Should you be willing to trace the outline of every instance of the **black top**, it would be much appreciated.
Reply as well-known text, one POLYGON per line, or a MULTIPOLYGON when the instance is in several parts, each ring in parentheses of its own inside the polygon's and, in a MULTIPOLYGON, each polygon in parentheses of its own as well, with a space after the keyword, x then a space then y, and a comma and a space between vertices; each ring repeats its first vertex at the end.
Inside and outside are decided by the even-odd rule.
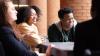
POLYGON ((66 31, 62 29, 62 30, 61 32, 55 24, 53 24, 49 27, 48 32, 48 38, 50 42, 62 42, 73 41, 74 33, 74 27, 68 31, 66 31), (67 35, 66 36, 66 37, 63 36, 67 35))
POLYGON ((11 28, 6 26, 0 26, 0 42, 2 43, 5 53, 6 56, 37 56, 37 54, 35 53, 33 53, 29 50, 28 50, 27 46, 26 46, 21 42, 17 39, 11 28))
MULTIPOLYGON (((86 48, 87 49, 88 49, 92 51, 93 49, 93 51, 97 50, 95 51, 100 51, 100 25, 97 21, 93 20, 89 20, 91 21, 88 21, 81 23, 76 26, 75 35, 75 39, 74 52, 74 56, 84 56, 86 48)), ((99 22, 100 22, 100 21, 99 20, 99 22)), ((99 54, 99 56, 100 56, 100 55, 99 54)))

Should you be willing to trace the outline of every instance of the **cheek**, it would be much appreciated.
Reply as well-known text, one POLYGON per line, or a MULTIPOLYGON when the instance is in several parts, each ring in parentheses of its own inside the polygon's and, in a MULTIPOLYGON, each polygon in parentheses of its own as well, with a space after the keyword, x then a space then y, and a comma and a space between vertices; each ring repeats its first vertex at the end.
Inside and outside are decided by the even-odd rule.
POLYGON ((72 26, 70 25, 74 25, 74 22, 72 21, 67 21, 66 24, 72 26))
POLYGON ((13 20, 17 20, 17 16, 15 12, 8 12, 8 17, 13 20))
POLYGON ((33 22, 31 21, 35 21, 33 19, 33 16, 31 16, 29 20, 29 21, 33 22))
POLYGON ((37 17, 33 17, 32 19, 33 21, 37 21, 37 17))
POLYGON ((32 20, 35 22, 38 20, 35 18, 32 20))
POLYGON ((28 21, 31 22, 33 21, 31 17, 28 21))

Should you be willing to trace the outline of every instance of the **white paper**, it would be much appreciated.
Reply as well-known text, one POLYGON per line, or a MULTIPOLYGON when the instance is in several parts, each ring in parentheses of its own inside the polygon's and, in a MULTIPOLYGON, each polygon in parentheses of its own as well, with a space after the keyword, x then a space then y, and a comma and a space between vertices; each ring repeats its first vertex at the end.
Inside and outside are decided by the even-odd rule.
POLYGON ((50 42, 46 44, 45 42, 45 46, 46 45, 50 44, 55 48, 62 50, 64 50, 73 51, 74 43, 75 42, 50 42))
POLYGON ((63 50, 67 50, 72 51, 74 46, 74 42, 54 42, 50 43, 53 44, 55 48, 63 50))

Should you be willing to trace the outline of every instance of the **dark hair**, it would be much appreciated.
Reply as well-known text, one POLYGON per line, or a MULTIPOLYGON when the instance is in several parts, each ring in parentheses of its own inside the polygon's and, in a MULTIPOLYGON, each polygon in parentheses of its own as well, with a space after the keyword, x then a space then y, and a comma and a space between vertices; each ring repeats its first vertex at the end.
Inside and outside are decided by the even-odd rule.
POLYGON ((8 26, 12 26, 8 23, 6 16, 7 11, 8 7, 7 6, 7 2, 13 2, 9 0, 1 0, 0 3, 0 26, 4 26, 4 25, 8 26))
POLYGON ((16 11, 18 11, 17 16, 16 24, 17 23, 18 24, 23 22, 27 22, 28 23, 29 18, 31 14, 31 8, 29 7, 21 7, 16 11))
POLYGON ((36 11, 38 17, 40 17, 41 13, 41 10, 36 6, 29 6, 32 8, 36 11))
MULTIPOLYGON (((40 13, 40 9, 38 7, 34 6, 30 6, 26 7, 22 7, 18 9, 17 19, 18 18, 16 21, 17 24, 19 24, 23 22, 29 23, 28 22, 29 18, 31 15, 31 9, 34 9, 36 12, 38 17, 39 17, 40 13)), ((40 19, 36 19, 38 20, 40 19)))
POLYGON ((70 8, 63 8, 58 11, 58 16, 60 19, 61 21, 63 19, 65 14, 68 14, 73 12, 74 11, 70 8))

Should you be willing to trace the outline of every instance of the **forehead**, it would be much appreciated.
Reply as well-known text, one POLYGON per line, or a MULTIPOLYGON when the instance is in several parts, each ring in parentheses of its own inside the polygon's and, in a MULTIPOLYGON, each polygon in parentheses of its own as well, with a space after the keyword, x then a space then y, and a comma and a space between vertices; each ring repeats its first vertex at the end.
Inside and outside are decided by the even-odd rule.
POLYGON ((63 16, 73 16, 73 13, 68 13, 70 14, 66 14, 63 16))
POLYGON ((14 7, 13 3, 10 1, 8 2, 6 2, 6 6, 9 7, 14 7))
POLYGON ((70 14, 65 14, 64 17, 69 18, 73 18, 73 13, 68 13, 70 14))
POLYGON ((73 16, 73 13, 70 13, 67 15, 72 16, 73 16))
POLYGON ((65 18, 61 21, 67 21, 74 18, 73 13, 68 13, 70 14, 65 14, 64 17, 65 18))
POLYGON ((8 9, 9 10, 13 10, 11 9, 15 8, 14 4, 11 2, 7 2, 6 5, 8 9))
POLYGON ((33 9, 31 9, 31 12, 35 14, 36 14, 36 11, 33 9))

